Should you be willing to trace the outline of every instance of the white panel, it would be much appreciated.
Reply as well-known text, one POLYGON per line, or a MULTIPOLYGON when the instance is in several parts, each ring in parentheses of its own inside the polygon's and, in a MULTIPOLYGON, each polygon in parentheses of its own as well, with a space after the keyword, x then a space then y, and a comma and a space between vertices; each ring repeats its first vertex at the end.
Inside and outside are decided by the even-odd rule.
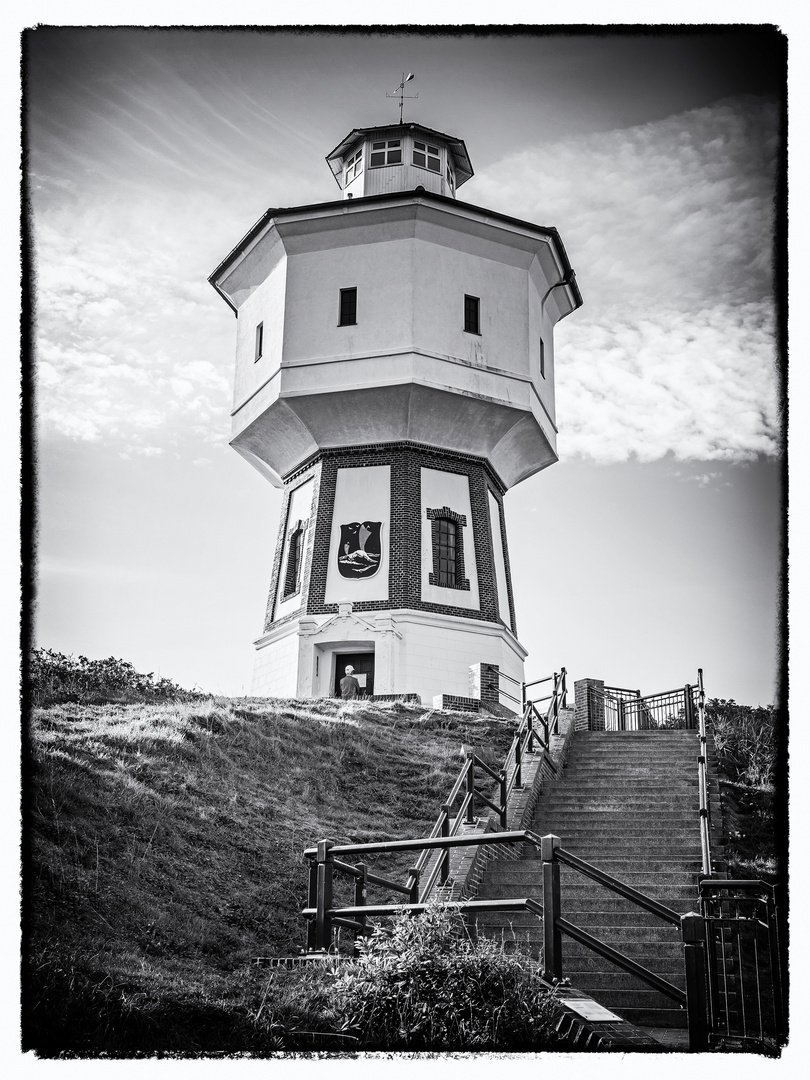
POLYGON ((255 662, 252 689, 253 695, 295 698, 297 694, 298 647, 299 639, 297 625, 293 625, 288 635, 259 650, 255 662))
MULTIPOLYGON (((314 487, 313 479, 310 478, 294 490, 291 496, 287 520, 284 526, 285 530, 284 544, 277 588, 277 600, 274 619, 279 619, 299 609, 302 604, 302 595, 300 590, 288 599, 282 602, 289 550, 287 535, 292 524, 298 520, 305 520, 310 517, 313 491, 314 487)), ((306 546, 308 530, 304 531, 302 553, 306 546)), ((300 571, 303 581, 303 566, 300 571)))
MULTIPOLYGON (((469 666, 482 662, 497 664, 503 673, 520 682, 524 679, 523 650, 512 634, 497 623, 477 623, 472 620, 426 612, 409 612, 396 615, 396 629, 401 636, 397 641, 397 658, 394 677, 394 691, 418 693, 425 704, 430 704, 434 696, 441 693, 469 696, 469 666)), ((507 682, 505 688, 514 693, 514 686, 507 682)), ((508 707, 514 708, 506 699, 501 699, 508 707)))
POLYGON ((492 532, 492 543, 495 562, 496 579, 498 598, 499 615, 506 625, 511 628, 511 608, 508 595, 505 559, 501 531, 500 507, 492 492, 488 490, 489 507, 492 532))
POLYGON ((345 601, 379 601, 388 599, 390 519, 390 465, 338 469, 329 551, 325 603, 334 603, 345 601), (365 521, 382 522, 381 537, 381 558, 379 568, 372 577, 354 580, 343 577, 338 570, 337 560, 342 524, 365 521))
POLYGON ((479 594, 468 477, 466 475, 422 468, 421 473, 421 546, 422 578, 421 597, 422 601, 475 610, 479 610, 479 594), (429 584, 429 576, 433 569, 432 534, 432 522, 427 518, 426 509, 438 509, 446 506, 453 512, 466 516, 466 525, 462 527, 464 563, 464 573, 470 584, 469 590, 453 589, 429 584))

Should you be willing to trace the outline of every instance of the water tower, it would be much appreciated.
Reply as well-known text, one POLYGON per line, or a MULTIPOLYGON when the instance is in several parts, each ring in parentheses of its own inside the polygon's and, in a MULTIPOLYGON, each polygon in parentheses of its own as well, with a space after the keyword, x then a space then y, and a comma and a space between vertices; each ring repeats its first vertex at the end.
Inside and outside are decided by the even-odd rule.
POLYGON ((368 695, 418 694, 427 705, 439 694, 469 696, 470 667, 490 664, 520 682, 526 653, 517 636, 503 499, 507 489, 556 461, 553 327, 582 301, 558 231, 456 200, 456 190, 474 175, 464 141, 412 122, 352 130, 326 158, 342 194, 339 200, 267 211, 209 277, 238 319, 231 445, 284 494, 264 631, 257 642, 254 694, 299 697, 332 695, 349 662, 368 695))

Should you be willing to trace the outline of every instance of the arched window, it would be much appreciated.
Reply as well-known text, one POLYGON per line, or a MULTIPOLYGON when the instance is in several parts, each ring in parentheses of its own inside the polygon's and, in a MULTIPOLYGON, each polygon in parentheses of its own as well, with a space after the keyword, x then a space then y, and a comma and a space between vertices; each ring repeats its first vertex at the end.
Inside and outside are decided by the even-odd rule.
POLYGON ((283 595, 282 600, 298 592, 300 583, 300 573, 302 558, 302 544, 304 529, 299 522, 289 536, 286 569, 283 595))
POLYGON ((443 518, 437 520, 439 546, 438 559, 438 585, 448 587, 454 587, 456 582, 457 524, 453 521, 443 518))
POLYGON ((432 525, 433 572, 429 574, 429 584, 445 588, 469 591, 470 587, 469 580, 465 577, 463 535, 463 528, 467 522, 466 516, 455 512, 446 506, 438 509, 427 509, 426 514, 432 525))

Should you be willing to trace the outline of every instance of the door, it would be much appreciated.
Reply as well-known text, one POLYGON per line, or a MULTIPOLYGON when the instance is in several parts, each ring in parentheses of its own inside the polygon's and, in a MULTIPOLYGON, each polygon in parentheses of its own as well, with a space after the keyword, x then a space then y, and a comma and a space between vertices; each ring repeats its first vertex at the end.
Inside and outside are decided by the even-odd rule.
POLYGON ((335 697, 340 697, 340 680, 344 677, 346 666, 351 665, 354 669, 354 676, 360 685, 360 697, 371 697, 374 692, 374 652, 364 652, 362 653, 348 653, 336 654, 335 673, 333 692, 335 697))

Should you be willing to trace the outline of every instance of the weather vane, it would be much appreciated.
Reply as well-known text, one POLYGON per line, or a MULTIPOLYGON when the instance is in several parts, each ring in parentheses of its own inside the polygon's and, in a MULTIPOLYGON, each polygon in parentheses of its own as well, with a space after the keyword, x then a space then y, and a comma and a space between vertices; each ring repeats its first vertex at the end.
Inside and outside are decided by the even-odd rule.
POLYGON ((394 98, 399 97, 400 117, 400 125, 403 121, 403 103, 405 98, 412 99, 418 98, 418 93, 415 95, 405 95, 404 90, 405 84, 414 78, 414 73, 408 73, 407 77, 403 71, 402 78, 402 82, 393 93, 386 93, 386 98, 394 98))

